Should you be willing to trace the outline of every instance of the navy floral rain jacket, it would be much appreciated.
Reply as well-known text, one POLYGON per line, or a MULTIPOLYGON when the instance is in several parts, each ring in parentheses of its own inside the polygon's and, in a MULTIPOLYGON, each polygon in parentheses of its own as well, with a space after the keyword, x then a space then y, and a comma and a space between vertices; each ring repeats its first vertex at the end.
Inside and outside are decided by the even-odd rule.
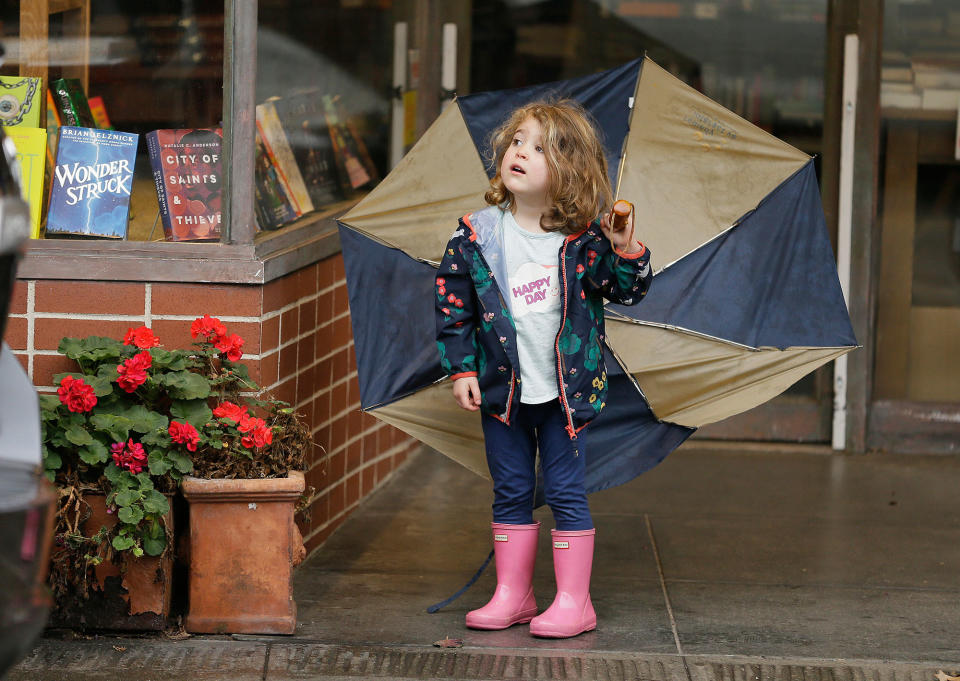
MULTIPOLYGON (((507 282, 499 207, 492 206, 462 218, 447 247, 439 268, 435 287, 437 338, 442 367, 454 379, 476 375, 482 395, 481 410, 509 425, 519 409, 521 386, 515 324, 498 282, 507 282)), ((603 353, 604 333, 603 299, 630 306, 642 300, 652 279, 649 250, 644 247, 637 253, 625 254, 615 251, 595 220, 583 231, 567 237, 558 252, 562 301, 561 322, 554 349, 560 398, 567 420, 567 430, 571 439, 597 415, 605 404, 607 381, 603 353)))

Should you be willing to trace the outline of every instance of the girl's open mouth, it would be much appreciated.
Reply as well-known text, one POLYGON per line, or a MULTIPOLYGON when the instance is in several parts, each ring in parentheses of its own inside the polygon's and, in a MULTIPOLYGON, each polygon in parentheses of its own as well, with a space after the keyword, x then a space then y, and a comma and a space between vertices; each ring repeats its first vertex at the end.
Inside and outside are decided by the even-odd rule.
POLYGON ((513 165, 510 169, 513 173, 525 174, 525 172, 521 167, 517 165, 513 165))

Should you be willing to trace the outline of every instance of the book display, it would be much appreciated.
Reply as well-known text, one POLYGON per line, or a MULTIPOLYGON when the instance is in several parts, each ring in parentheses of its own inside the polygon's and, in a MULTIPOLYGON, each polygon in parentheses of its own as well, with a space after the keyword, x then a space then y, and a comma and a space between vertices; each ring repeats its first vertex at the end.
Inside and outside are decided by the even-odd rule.
POLYGON ((17 151, 16 158, 19 163, 21 179, 21 192, 30 209, 31 230, 30 234, 31 238, 39 238, 46 158, 47 132, 41 128, 18 125, 5 128, 4 134, 12 140, 17 151))

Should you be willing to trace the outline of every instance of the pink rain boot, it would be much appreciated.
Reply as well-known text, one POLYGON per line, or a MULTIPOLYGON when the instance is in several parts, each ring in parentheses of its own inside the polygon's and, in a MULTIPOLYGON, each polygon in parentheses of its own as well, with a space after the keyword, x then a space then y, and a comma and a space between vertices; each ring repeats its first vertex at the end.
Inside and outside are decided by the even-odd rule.
POLYGON ((492 523, 497 577, 498 584, 492 599, 483 607, 466 614, 466 626, 475 629, 495 630, 504 629, 515 624, 528 622, 538 613, 532 585, 532 581, 540 522, 527 525, 516 525, 492 523))
POLYGON ((579 531, 564 531, 552 530, 554 567, 557 586, 557 594, 551 606, 543 613, 530 622, 530 633, 536 636, 555 638, 568 638, 596 628, 596 615, 590 599, 589 590, 594 548, 595 529, 579 531))

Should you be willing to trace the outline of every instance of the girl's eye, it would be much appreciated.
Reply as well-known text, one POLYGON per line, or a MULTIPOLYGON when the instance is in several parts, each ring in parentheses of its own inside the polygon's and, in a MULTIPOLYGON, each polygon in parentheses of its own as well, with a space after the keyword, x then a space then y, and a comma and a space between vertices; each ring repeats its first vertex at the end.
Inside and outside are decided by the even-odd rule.
POLYGON ((540 153, 543 153, 543 147, 538 145, 536 148, 536 151, 540 153))
POLYGON ((521 144, 522 142, 523 141, 518 138, 514 138, 512 142, 512 144, 516 146, 517 145, 521 144))

